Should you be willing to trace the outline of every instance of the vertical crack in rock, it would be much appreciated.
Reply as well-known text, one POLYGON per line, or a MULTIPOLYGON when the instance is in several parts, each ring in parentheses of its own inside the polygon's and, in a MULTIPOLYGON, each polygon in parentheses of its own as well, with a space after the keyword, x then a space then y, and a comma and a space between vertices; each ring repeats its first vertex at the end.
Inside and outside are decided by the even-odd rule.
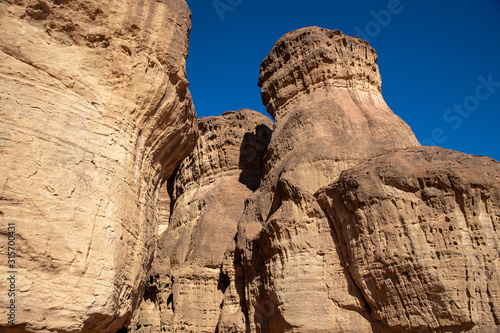
POLYGON ((168 183, 170 214, 168 227, 163 226, 159 239, 159 250, 150 274, 157 274, 169 282, 170 287, 159 291, 159 302, 145 301, 132 322, 132 332, 148 332, 152 328, 165 331, 173 331, 216 332, 220 315, 233 318, 236 326, 245 328, 245 313, 241 310, 239 300, 236 314, 226 312, 221 314, 222 304, 231 302, 228 295, 234 292, 234 300, 242 295, 241 281, 242 269, 233 265, 234 255, 229 254, 235 249, 234 240, 237 229, 237 222, 244 209, 245 198, 258 188, 261 178, 262 163, 271 135, 272 120, 259 113, 246 108, 237 112, 227 112, 218 117, 199 118, 198 122, 199 138, 190 156, 184 160, 168 183), (171 309, 164 307, 171 303, 171 309))

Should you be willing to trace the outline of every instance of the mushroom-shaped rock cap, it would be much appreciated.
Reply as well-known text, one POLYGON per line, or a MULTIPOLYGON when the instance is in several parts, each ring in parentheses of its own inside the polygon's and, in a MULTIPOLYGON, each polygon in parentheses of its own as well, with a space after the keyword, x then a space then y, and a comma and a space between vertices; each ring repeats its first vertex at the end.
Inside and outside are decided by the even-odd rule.
POLYGON ((362 90, 376 91, 381 92, 381 78, 376 63, 378 58, 375 50, 365 41, 357 37, 350 37, 338 30, 330 30, 317 27, 307 27, 290 32, 283 36, 274 46, 270 53, 261 64, 259 82, 263 102, 271 116, 275 117, 275 112, 283 105, 302 92, 314 90, 314 86, 327 85, 352 87, 362 90))

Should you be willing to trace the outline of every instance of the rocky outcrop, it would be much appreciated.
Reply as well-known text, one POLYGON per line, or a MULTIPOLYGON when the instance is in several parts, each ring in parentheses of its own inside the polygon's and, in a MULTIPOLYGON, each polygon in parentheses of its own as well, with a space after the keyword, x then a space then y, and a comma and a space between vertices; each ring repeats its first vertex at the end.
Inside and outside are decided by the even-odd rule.
POLYGON ((263 120, 248 122, 241 112, 199 121, 199 144, 169 182, 171 209, 168 229, 161 237, 161 245, 147 289, 156 291, 145 303, 132 327, 137 332, 178 331, 203 332, 377 332, 497 332, 499 327, 499 297, 500 163, 488 158, 472 156, 433 147, 420 147, 409 127, 389 109, 382 98, 375 51, 364 41, 333 31, 312 27, 292 32, 280 39, 262 65, 260 82, 263 100, 275 122, 269 146, 259 139, 259 126, 272 126, 263 120), (243 168, 242 160, 244 143, 248 130, 259 148, 251 168, 243 168))
POLYGON ((403 148, 419 145, 410 128, 388 108, 381 94, 381 79, 376 63, 378 58, 374 49, 366 42, 356 37, 347 36, 338 30, 332 31, 315 27, 310 27, 288 33, 279 40, 262 63, 259 84, 262 88, 262 100, 268 111, 276 122, 276 127, 269 148, 265 169, 266 182, 275 185, 280 174, 292 178, 299 187, 312 193, 321 187, 336 179, 342 171, 368 158, 396 148, 403 148))
POLYGON ((500 179, 500 164, 490 158, 473 156, 433 147, 401 150, 372 159, 344 172, 338 181, 319 191, 317 195, 339 237, 339 242, 350 273, 372 310, 372 316, 395 331, 445 332, 498 332, 500 321, 500 179))
POLYGON ((251 332, 360 332, 375 329, 361 293, 346 271, 337 241, 332 236, 333 230, 314 196, 316 190, 336 180, 341 172, 372 156, 394 149, 418 145, 417 140, 407 125, 388 108, 381 95, 376 53, 365 41, 347 36, 340 32, 313 27, 290 32, 279 40, 261 66, 260 83, 263 101, 275 121, 275 127, 266 157, 262 184, 257 192, 249 198, 245 213, 239 224, 236 257, 240 257, 245 274, 246 304, 248 315, 247 329, 251 332))
POLYGON ((219 317, 223 295, 230 283, 229 276, 221 270, 226 251, 234 248, 234 240, 237 230, 237 222, 244 209, 244 200, 258 188, 261 178, 262 162, 271 136, 272 120, 255 111, 245 109, 237 112, 227 112, 218 117, 200 118, 198 122, 199 138, 195 148, 188 158, 184 160, 168 184, 172 206, 168 229, 160 236, 158 254, 150 274, 154 287, 156 295, 145 302, 131 326, 133 332, 159 332, 164 331, 215 332, 219 317))
MULTIPOLYGON (((16 227, 16 281, 17 331, 44 332, 115 332, 129 320, 144 292, 144 277, 150 266, 156 246, 157 211, 156 202, 161 183, 190 152, 196 140, 195 115, 186 79, 185 64, 190 26, 190 11, 183 0, 64 1, 60 0, 9 0, 0 2, 0 137, 0 218, 3 227, 12 222, 16 227)), ((6 306, 0 312, 0 331, 5 332, 15 331, 7 326, 6 306)), ((3 230, 0 235, 1 252, 6 253, 6 234, 3 230)), ((7 280, 1 278, 0 290, 7 290, 7 280)))
POLYGON ((420 147, 410 128, 389 109, 382 96, 376 53, 364 40, 313 26, 283 35, 262 63, 259 83, 264 104, 275 121, 248 109, 196 121, 185 70, 191 14, 183 0, 96 1, 70 0, 3 0, 0 7, 0 221, 16 228, 0 231, 0 253, 10 252, 8 239, 17 253, 5 270, 15 271, 14 280, 0 279, 0 290, 15 289, 16 326, 9 325, 6 305, 0 308, 0 332, 148 333, 167 332, 315 332, 458 332, 493 333, 500 328, 500 164, 494 160, 431 147, 420 147))

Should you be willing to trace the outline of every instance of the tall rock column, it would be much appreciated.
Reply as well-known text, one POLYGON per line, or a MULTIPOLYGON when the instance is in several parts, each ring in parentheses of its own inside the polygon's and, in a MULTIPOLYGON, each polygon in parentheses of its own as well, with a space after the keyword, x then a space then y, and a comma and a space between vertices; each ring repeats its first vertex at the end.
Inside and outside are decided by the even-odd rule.
MULTIPOLYGON (((142 297, 144 276, 149 269, 156 246, 157 200, 160 184, 192 149, 196 140, 195 116, 185 71, 190 25, 190 12, 184 0, 59 1, 25 0, 0 2, 0 174, 0 244, 2 254, 7 251, 6 223, 15 224, 16 246, 16 328, 8 326, 5 302, 0 309, 0 331, 5 332, 115 332, 127 321, 142 297)), ((1 278, 0 290, 6 290, 7 279, 1 278)))
POLYGON ((356 332, 376 330, 377 323, 373 322, 363 297, 347 271, 335 231, 317 203, 314 192, 338 178, 341 172, 372 156, 376 156, 392 149, 419 145, 410 128, 388 108, 381 95, 381 80, 376 63, 377 55, 367 42, 353 37, 345 36, 342 32, 310 27, 288 33, 279 40, 261 65, 260 82, 263 101, 275 121, 275 127, 266 157, 262 184, 257 192, 248 199, 246 211, 239 224, 237 253, 241 256, 245 272, 246 290, 246 306, 248 310, 248 330, 252 332, 356 332))

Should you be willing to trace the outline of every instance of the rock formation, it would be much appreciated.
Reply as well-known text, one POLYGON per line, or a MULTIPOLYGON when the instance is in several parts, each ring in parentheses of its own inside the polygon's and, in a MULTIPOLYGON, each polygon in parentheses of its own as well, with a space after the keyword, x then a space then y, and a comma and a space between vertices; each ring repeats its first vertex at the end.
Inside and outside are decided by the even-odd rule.
POLYGON ((263 101, 275 122, 266 155, 261 163, 263 150, 259 152, 260 182, 255 168, 251 191, 243 187, 238 175, 246 173, 236 167, 238 142, 242 142, 242 133, 255 127, 228 120, 232 114, 200 121, 198 148, 183 163, 170 183, 171 216, 169 228, 161 237, 161 249, 150 274, 155 296, 144 303, 132 327, 133 332, 343 332, 497 332, 499 327, 499 235, 500 165, 493 160, 430 147, 420 147, 409 127, 388 108, 381 95, 381 82, 376 63, 376 53, 365 41, 333 31, 312 27, 291 32, 280 39, 262 65, 260 80, 263 101))
MULTIPOLYGON (((16 226, 16 326, 7 325, 7 307, 0 309, 0 332, 32 332, 137 333, 182 332, 246 333, 309 332, 459 332, 492 333, 500 330, 500 164, 494 160, 432 147, 421 147, 409 127, 389 109, 382 96, 376 53, 364 40, 313 26, 283 35, 262 63, 259 82, 263 102, 275 122, 257 112, 246 109, 196 121, 185 70, 190 25, 189 10, 183 0, 96 1, 70 0, 5 0, 0 3, 0 185, 0 221, 16 226)), ((7 253, 8 232, 0 231, 0 250, 7 253)), ((7 290, 9 281, 1 279, 0 290, 7 290)))
POLYGON ((312 27, 291 32, 280 39, 262 64, 260 79, 263 101, 276 123, 266 157, 262 185, 256 193, 249 198, 246 211, 239 224, 237 251, 240 255, 245 272, 249 332, 358 332, 371 330, 372 324, 362 296, 345 270, 338 245, 332 235, 333 230, 314 197, 315 191, 337 179, 341 172, 371 156, 375 156, 393 149, 419 145, 408 126, 388 108, 381 95, 381 82, 376 63, 376 52, 365 41, 347 36, 340 32, 312 27))
POLYGON ((234 240, 237 230, 237 223, 244 209, 244 200, 259 187, 261 177, 262 163, 271 135, 272 121, 260 113, 246 109, 235 112, 227 112, 218 117, 199 118, 198 122, 199 138, 195 148, 188 158, 184 160, 168 183, 172 208, 168 228, 159 238, 159 249, 156 260, 149 275, 152 286, 155 295, 146 300, 131 326, 133 332, 187 331, 192 332, 215 331, 219 319, 223 293, 230 282, 228 276, 221 269, 225 253, 229 249, 234 249, 234 240))
POLYGON ((500 164, 489 158, 472 156, 435 147, 421 147, 389 153, 363 163, 343 173, 337 182, 319 191, 317 195, 339 237, 339 243, 350 274, 359 287, 372 310, 372 316, 396 331, 499 332, 500 320, 500 164))
POLYGON ((337 30, 333 31, 314 27, 297 30, 287 34, 280 39, 262 63, 259 84, 262 88, 262 100, 268 111, 276 122, 276 126, 270 146, 265 168, 265 182, 275 185, 279 174, 284 177, 292 178, 299 187, 312 193, 338 177, 340 172, 368 158, 396 148, 403 148, 419 145, 410 128, 388 108, 381 94, 381 79, 376 63, 378 58, 375 51, 367 42, 355 37, 350 37, 337 30))
MULTIPOLYGON (((7 310, 3 302, 0 312, 0 332, 115 332, 125 324, 141 300, 144 289, 144 277, 150 266, 156 246, 157 216, 156 202, 160 185, 190 152, 196 140, 195 115, 186 79, 185 64, 190 26, 190 11, 183 0, 96 1, 70 0, 8 0, 0 2, 0 141, 0 218, 3 227, 15 222, 17 257, 16 327, 7 327, 7 310)), ((6 254, 7 238, 3 228, 0 236, 1 252, 6 254)), ((0 281, 0 290, 6 290, 7 282, 3 277, 0 281)), ((6 259, 1 264, 5 272, 6 259)))
MULTIPOLYGON (((132 325, 132 331, 145 332, 157 330, 170 331, 216 332, 278 331, 295 327, 298 331, 339 330, 355 332, 377 326, 371 322, 361 293, 345 271, 338 244, 333 240, 331 225, 314 198, 314 191, 336 179, 341 171, 369 157, 389 150, 419 144, 408 126, 387 107, 380 94, 380 79, 376 65, 376 54, 367 43, 339 32, 309 27, 282 37, 262 66, 261 79, 263 100, 276 121, 275 128, 264 165, 260 165, 266 145, 259 143, 259 152, 248 157, 257 158, 249 169, 241 163, 247 136, 259 138, 255 121, 246 122, 246 112, 199 121, 200 136, 196 150, 182 163, 170 185, 171 216, 168 229, 160 238, 160 250, 149 278, 157 295, 147 300, 132 325), (291 90, 294 94, 278 104, 267 99, 274 98, 275 86, 284 82, 289 83, 278 89, 291 90), (233 241, 238 221, 244 209, 243 202, 248 197, 247 206, 240 224, 238 247, 233 241), (351 72, 350 61, 359 63, 356 74, 351 72), (310 319, 322 307, 323 315, 310 319), (317 43, 318 49, 310 49, 310 44, 317 43)), ((259 116, 261 124, 267 123, 259 116)))

